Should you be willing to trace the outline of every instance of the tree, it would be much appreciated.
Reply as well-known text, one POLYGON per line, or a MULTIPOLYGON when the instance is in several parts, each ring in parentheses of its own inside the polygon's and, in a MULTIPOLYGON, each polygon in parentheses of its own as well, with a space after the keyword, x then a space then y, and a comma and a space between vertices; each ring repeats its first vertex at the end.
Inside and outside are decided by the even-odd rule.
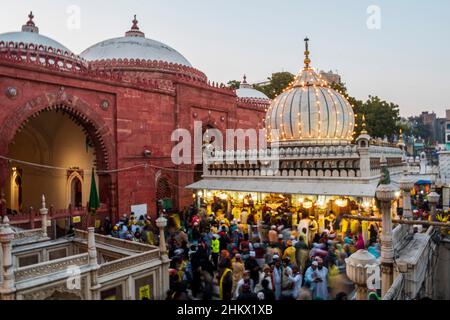
POLYGON ((399 134, 401 128, 400 123, 399 106, 393 103, 382 100, 376 96, 369 96, 368 100, 364 102, 348 95, 346 85, 341 83, 342 84, 332 83, 331 87, 342 94, 349 102, 353 107, 355 115, 355 138, 359 136, 363 127, 363 116, 365 117, 366 129, 371 136, 375 138, 382 138, 386 137, 392 141, 394 137, 399 134))
POLYGON ((288 87, 292 81, 294 81, 295 76, 288 72, 278 72, 272 74, 272 77, 268 77, 269 83, 265 85, 255 85, 254 88, 264 93, 271 99, 275 98, 282 93, 284 89, 288 87))
POLYGON ((241 81, 236 80, 232 80, 227 83, 228 87, 230 87, 232 89, 239 89, 240 87, 241 81))
POLYGON ((382 138, 387 137, 391 142, 395 136, 398 135, 400 131, 399 120, 400 120, 399 111, 399 106, 391 102, 387 102, 376 96, 369 96, 369 99, 364 103, 362 112, 366 115, 367 126, 367 130, 371 136, 382 138))

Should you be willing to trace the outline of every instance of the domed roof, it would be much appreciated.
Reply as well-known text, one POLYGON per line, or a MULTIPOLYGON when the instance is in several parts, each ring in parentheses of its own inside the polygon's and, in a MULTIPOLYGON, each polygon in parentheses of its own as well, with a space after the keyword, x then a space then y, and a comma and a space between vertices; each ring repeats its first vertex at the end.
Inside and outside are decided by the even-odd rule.
POLYGON ((4 42, 7 46, 11 42, 17 44, 21 43, 28 47, 32 45, 36 48, 42 46, 48 49, 51 48, 55 52, 59 50, 64 54, 73 55, 73 53, 66 47, 60 43, 48 37, 39 34, 39 30, 36 26, 33 20, 34 16, 30 11, 29 18, 26 24, 22 26, 22 31, 4 33, 0 34, 0 42, 4 42))
POLYGON ((248 84, 246 80, 246 76, 244 74, 244 78, 243 81, 240 85, 240 88, 236 90, 236 94, 238 98, 247 99, 261 99, 270 100, 264 93, 258 90, 254 89, 252 85, 248 84))
POLYGON ((138 29, 136 15, 133 21, 133 25, 130 31, 126 32, 124 37, 120 37, 107 40, 98 43, 90 47, 81 53, 80 56, 89 61, 105 60, 109 59, 111 60, 126 59, 160 61, 192 67, 192 66, 188 60, 176 50, 165 44, 151 39, 145 38, 145 34, 138 29))
POLYGON ((291 144, 295 143, 304 144, 349 144, 353 139, 355 117, 353 109, 349 102, 339 93, 328 86, 327 82, 310 67, 308 44, 309 39, 305 39, 306 44, 305 59, 305 66, 297 76, 292 85, 273 101, 266 115, 266 126, 269 141, 291 144))

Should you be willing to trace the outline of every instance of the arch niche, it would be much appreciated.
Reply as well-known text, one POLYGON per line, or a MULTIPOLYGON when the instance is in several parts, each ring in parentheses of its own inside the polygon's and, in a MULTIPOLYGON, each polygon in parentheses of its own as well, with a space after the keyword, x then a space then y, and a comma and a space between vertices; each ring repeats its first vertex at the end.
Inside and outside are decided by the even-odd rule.
MULTIPOLYGON (((45 193, 48 205, 54 205, 56 209, 65 209, 74 201, 85 206, 89 196, 80 196, 79 192, 89 192, 87 185, 91 179, 90 170, 93 166, 96 170, 106 171, 116 164, 115 160, 114 143, 113 135, 104 119, 81 99, 67 93, 62 89, 56 94, 46 93, 31 100, 15 109, 0 125, 0 155, 6 155, 10 158, 62 168, 58 170, 41 168, 19 163, 10 163, 6 161, 0 161, 0 183, 7 193, 11 193, 6 182, 11 181, 13 169, 22 171, 22 188, 24 209, 28 206, 39 208, 41 194, 45 193), (83 164, 84 178, 79 174, 69 174, 69 170, 64 171, 63 168, 77 167, 79 161, 83 164), (74 150, 72 132, 78 137, 76 141, 78 149, 74 150), (34 143, 30 136, 31 131, 39 143, 34 143), (43 182, 38 187, 34 186, 40 178, 43 182), (91 160, 90 162, 80 161, 83 157, 91 160), (80 149, 84 145, 86 156, 80 149), (35 145, 34 149, 28 145, 35 145), (58 180, 58 184, 52 183, 58 180)), ((112 209, 117 207, 114 195, 115 175, 103 173, 96 176, 101 203, 109 205, 112 209)), ((6 204, 11 208, 11 202, 6 204)))

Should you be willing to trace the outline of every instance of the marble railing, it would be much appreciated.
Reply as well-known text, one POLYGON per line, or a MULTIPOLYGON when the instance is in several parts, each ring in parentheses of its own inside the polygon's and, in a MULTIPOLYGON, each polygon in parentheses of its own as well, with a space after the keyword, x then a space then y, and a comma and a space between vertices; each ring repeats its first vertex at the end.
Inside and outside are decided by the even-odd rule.
MULTIPOLYGON (((146 252, 155 250, 159 250, 159 248, 155 246, 151 246, 135 242, 102 235, 98 234, 95 234, 95 239, 96 243, 99 243, 124 249, 139 252, 146 252)), ((88 232, 80 230, 75 230, 75 238, 81 239, 87 241, 88 237, 88 232)))
POLYGON ((134 266, 137 266, 141 264, 160 259, 160 253, 159 249, 155 249, 141 254, 135 255, 110 262, 101 265, 97 275, 102 276, 118 272, 119 271, 128 269, 134 266))
POLYGON ((33 238, 44 235, 42 234, 42 230, 40 227, 39 229, 27 230, 20 231, 15 233, 14 236, 14 240, 22 240, 28 238, 33 238))
POLYGON ((88 265, 88 253, 84 254, 68 257, 62 259, 54 260, 46 262, 25 267, 19 268, 14 271, 15 279, 16 282, 24 281, 30 279, 57 273, 68 270, 68 268, 75 265, 78 266, 88 265))
POLYGON ((383 300, 403 300, 404 295, 405 281, 404 275, 400 273, 395 279, 391 287, 383 298, 383 300))
POLYGON ((336 178, 343 177, 348 178, 361 177, 360 169, 282 169, 278 170, 264 169, 238 169, 240 170, 232 169, 211 169, 207 171, 206 176, 213 176, 236 177, 259 177, 257 176, 265 177, 269 176, 288 177, 332 177, 336 178))

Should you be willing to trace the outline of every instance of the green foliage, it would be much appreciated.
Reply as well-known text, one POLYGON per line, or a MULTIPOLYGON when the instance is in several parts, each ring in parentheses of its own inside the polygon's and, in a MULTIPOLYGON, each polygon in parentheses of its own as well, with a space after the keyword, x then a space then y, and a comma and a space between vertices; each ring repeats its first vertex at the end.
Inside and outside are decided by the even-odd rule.
POLYGON ((267 85, 255 85, 254 88, 264 93, 271 99, 275 98, 282 93, 284 89, 288 87, 295 77, 294 75, 288 72, 279 72, 277 73, 273 73, 271 77, 267 79, 270 81, 267 85))
POLYGON ((366 121, 366 129, 371 136, 375 138, 382 138, 386 137, 390 140, 393 140, 394 136, 398 134, 403 127, 399 123, 400 119, 399 110, 399 106, 393 103, 382 100, 376 96, 369 96, 368 100, 364 102, 348 95, 345 84, 340 84, 332 83, 331 87, 344 95, 353 107, 356 117, 355 138, 359 136, 362 130, 363 116, 364 114, 366 121))
POLYGON ((240 87, 241 81, 236 80, 232 80, 227 83, 228 87, 232 88, 233 89, 239 89, 240 87))

